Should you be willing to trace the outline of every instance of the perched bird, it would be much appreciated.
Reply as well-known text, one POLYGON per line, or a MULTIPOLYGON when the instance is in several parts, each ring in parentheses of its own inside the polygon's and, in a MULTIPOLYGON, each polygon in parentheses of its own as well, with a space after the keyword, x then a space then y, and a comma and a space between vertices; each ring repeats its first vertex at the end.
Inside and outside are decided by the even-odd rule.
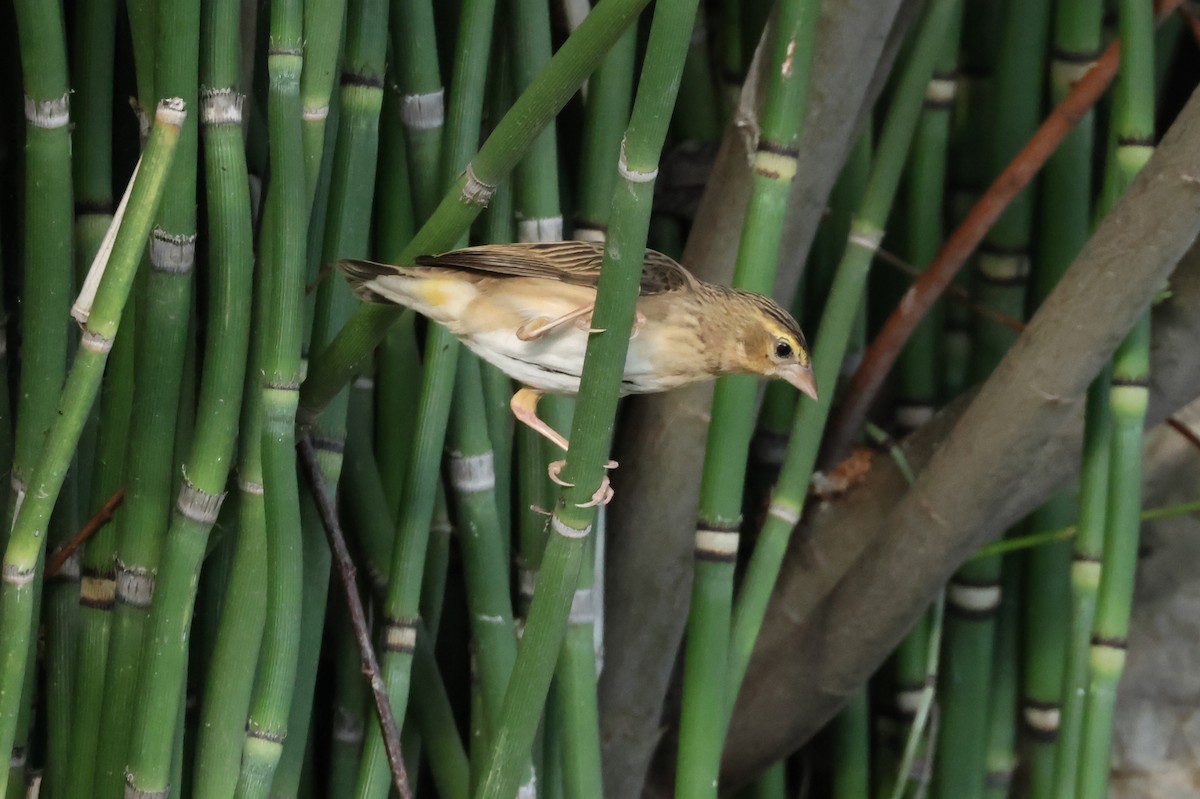
MULTIPOLYGON (((566 451, 569 442, 536 415, 536 405, 542 393, 577 394, 589 335, 597 291, 604 246, 591 242, 568 241, 470 247, 439 255, 417 257, 415 266, 395 266, 350 259, 339 263, 360 300, 406 306, 449 328, 470 350, 524 385, 510 401, 514 416, 566 451)), ((647 249, 621 388, 622 394, 653 393, 728 374, 746 374, 782 378, 814 399, 818 396, 805 338, 795 320, 773 300, 761 295, 702 282, 669 257, 647 249)), ((606 479, 590 504, 606 503, 612 495, 606 479)), ((550 465, 551 479, 557 479, 562 460, 550 465)))

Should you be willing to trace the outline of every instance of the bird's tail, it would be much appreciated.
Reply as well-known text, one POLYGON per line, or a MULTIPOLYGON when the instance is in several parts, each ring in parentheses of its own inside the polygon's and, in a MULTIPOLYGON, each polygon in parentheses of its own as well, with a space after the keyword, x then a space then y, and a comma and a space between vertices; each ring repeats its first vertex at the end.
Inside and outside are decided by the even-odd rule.
POLYGON ((381 278, 410 277, 410 268, 357 259, 346 259, 338 262, 338 267, 343 271, 356 297, 361 301, 380 304, 394 304, 398 300, 390 293, 386 294, 379 291, 380 285, 377 281, 381 278))

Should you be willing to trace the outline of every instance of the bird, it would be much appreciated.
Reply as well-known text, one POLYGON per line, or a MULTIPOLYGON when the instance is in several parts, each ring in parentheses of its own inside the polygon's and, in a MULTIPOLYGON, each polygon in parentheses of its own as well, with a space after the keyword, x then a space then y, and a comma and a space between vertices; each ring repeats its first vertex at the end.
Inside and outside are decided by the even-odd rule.
MULTIPOLYGON (((588 337, 601 331, 591 326, 603 256, 602 243, 573 241, 478 245, 435 255, 417 256, 414 265, 391 265, 353 258, 338 262, 356 296, 365 302, 404 305, 445 327, 471 351, 522 385, 509 402, 513 416, 567 452, 570 442, 536 415, 537 402, 544 393, 577 395, 588 337)), ((647 248, 620 392, 624 395, 661 392, 724 375, 746 374, 783 379, 816 401, 817 389, 807 342, 795 318, 767 296, 701 281, 669 256, 647 248)), ((608 503, 613 495, 606 476, 592 499, 580 507, 608 503)), ((561 485, 569 485, 557 477, 564 460, 549 464, 550 478, 561 485)))

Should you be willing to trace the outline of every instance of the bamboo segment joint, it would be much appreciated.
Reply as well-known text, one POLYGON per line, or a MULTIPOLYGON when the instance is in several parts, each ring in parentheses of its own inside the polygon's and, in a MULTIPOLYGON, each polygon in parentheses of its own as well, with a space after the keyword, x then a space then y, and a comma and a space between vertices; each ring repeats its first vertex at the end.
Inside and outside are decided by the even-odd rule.
POLYGON ((158 790, 145 790, 137 788, 134 781, 136 776, 127 768, 125 772, 125 782, 124 799, 166 799, 170 789, 165 788, 158 790))
POLYGON ((3 567, 3 582, 17 589, 25 588, 33 583, 36 571, 33 569, 14 564, 5 564, 3 567))
POLYGON ((766 140, 760 140, 754 158, 754 170, 757 175, 768 179, 789 182, 795 177, 797 171, 798 157, 798 151, 766 140))
POLYGON ((883 231, 857 223, 852 225, 848 238, 848 244, 859 247, 873 254, 878 250, 883 238, 883 231))
POLYGON ((201 96, 201 122, 207 126, 240 125, 242 121, 242 115, 244 96, 232 88, 206 89, 201 96))
POLYGON ((956 75, 939 75, 935 74, 927 85, 924 104, 926 108, 943 109, 950 109, 956 97, 958 82, 956 75))
POLYGON ((140 567, 129 567, 122 563, 118 563, 116 578, 116 599, 118 603, 137 608, 144 609, 151 607, 155 584, 155 577, 151 570, 140 567))
POLYGON ((384 84, 382 78, 378 75, 367 72, 356 72, 344 71, 341 75, 341 86, 346 87, 356 87, 371 90, 371 89, 382 91, 384 84))
POLYGON ((594 591, 590 588, 578 588, 573 595, 567 623, 578 625, 592 624, 596 621, 594 591))
POLYGON ((70 98, 69 92, 58 98, 43 100, 35 100, 27 96, 25 98, 25 115, 27 123, 33 127, 50 130, 66 127, 70 124, 70 98))
POLYGON ((559 216, 532 218, 523 218, 518 220, 517 226, 518 242, 538 242, 559 241, 563 240, 563 217, 559 216))
POLYGON ((1154 141, 1152 136, 1119 136, 1117 139, 1117 146, 1120 151, 1130 152, 1145 151, 1144 156, 1148 158, 1153 152, 1154 148, 1154 141))
POLYGON ((319 122, 327 119, 330 111, 330 106, 326 104, 318 107, 304 106, 302 109, 302 120, 306 122, 319 122))
POLYGON ((266 729, 251 719, 247 721, 246 730, 246 735, 248 739, 282 745, 286 737, 286 731, 282 732, 266 729))
POLYGON ((28 747, 24 745, 14 745, 11 751, 9 762, 10 770, 24 768, 27 762, 28 752, 28 747))
POLYGON ((559 518, 558 514, 554 514, 551 518, 550 525, 554 532, 566 538, 578 540, 586 538, 590 533, 593 526, 589 523, 582 528, 574 528, 569 526, 559 518))
POLYGON ((530 598, 533 596, 537 581, 537 571, 521 563, 518 567, 518 588, 519 596, 523 598, 530 598))
POLYGON ((210 528, 215 523, 225 496, 224 492, 214 494, 199 488, 185 474, 176 505, 177 510, 183 517, 210 528))
POLYGON ((151 232, 150 255, 150 264, 156 271, 173 274, 187 274, 192 270, 195 260, 196 234, 172 234, 157 226, 151 232))
MULTIPOLYGON (((314 449, 320 452, 339 454, 343 454, 345 447, 344 441, 327 436, 312 436, 311 438, 314 449)), ((279 390, 296 391, 299 387, 293 387, 289 389, 277 389, 279 390)))
POLYGON ((780 502, 772 502, 768 508, 768 515, 775 517, 786 524, 789 528, 794 527, 799 523, 801 516, 800 510, 788 504, 780 502))
POLYGON ((488 184, 479 179, 474 170, 473 163, 468 163, 465 172, 465 181, 462 191, 463 200, 468 203, 486 207, 497 188, 495 184, 488 184))
POLYGON ((493 451, 488 451, 477 455, 465 456, 459 453, 451 453, 449 462, 450 482, 455 491, 462 494, 473 494, 493 490, 496 483, 493 451))
POLYGON ((109 338, 89 330, 84 330, 81 335, 80 346, 89 351, 101 355, 108 353, 111 349, 114 343, 112 338, 109 338))
POLYGON ((80 586, 80 605, 91 609, 105 611, 111 610, 115 604, 116 590, 116 580, 110 575, 102 575, 84 574, 81 579, 80 586))
POLYGON ((186 118, 186 103, 182 98, 174 97, 160 100, 156 109, 155 119, 157 123, 175 127, 181 127, 186 118))
POLYGON ((387 651, 405 654, 411 654, 415 651, 417 639, 417 625, 416 620, 408 619, 394 619, 388 618, 385 623, 383 649, 387 651))
POLYGON ((618 172, 625 180, 635 183, 646 183, 654 181, 659 173, 657 168, 650 171, 640 171, 631 169, 628 164, 626 152, 626 143, 624 137, 621 143, 618 164, 618 172))
POLYGON ((993 614, 1000 604, 1002 593, 1000 584, 973 585, 952 581, 948 587, 947 598, 950 608, 960 615, 970 618, 988 618, 993 614))
POLYGON ((998 252, 994 250, 985 250, 980 252, 978 266, 980 277, 989 284, 997 286, 1018 286, 1024 284, 1028 279, 1031 268, 1030 260, 1027 254, 1023 252, 998 252))
POLYGON ((1040 741, 1049 743, 1057 739, 1061 720, 1061 709, 1057 703, 1043 702, 1026 699, 1022 712, 1022 718, 1029 734, 1040 741))
POLYGON ((927 423, 935 415, 935 409, 932 405, 925 403, 901 403, 896 408, 895 415, 897 423, 903 429, 909 431, 915 430, 927 423))
POLYGON ((237 484, 240 491, 245 494, 256 496, 264 496, 264 488, 262 483, 248 480, 244 478, 239 474, 237 480, 237 484))
POLYGON ((77 548, 60 564, 57 571, 51 579, 62 581, 68 581, 75 582, 80 580, 81 572, 81 553, 77 548))
POLYGON ((696 559, 718 562, 727 562, 731 563, 736 560, 740 538, 740 533, 736 530, 720 530, 699 528, 695 534, 694 550, 696 559))
POLYGON ((910 718, 916 715, 920 708, 926 690, 924 686, 919 687, 910 687, 897 691, 895 698, 895 705, 900 714, 906 717, 910 718))
POLYGON ((577 220, 574 230, 574 236, 576 240, 589 242, 604 243, 607 237, 607 227, 601 224, 581 221, 577 220))
POLYGON ((364 728, 362 718, 338 703, 334 706, 332 738, 335 742, 350 744, 358 744, 363 740, 364 728))
POLYGON ((375 382, 372 376, 366 374, 362 374, 354 378, 352 385, 354 389, 367 391, 374 390, 375 382))
POLYGON ((1051 81, 1053 85, 1071 88, 1088 73, 1095 64, 1097 53, 1093 52, 1083 53, 1075 53, 1063 51, 1057 51, 1053 54, 1050 66, 1051 81))
POLYGON ((400 112, 401 120, 406 128, 414 130, 428 130, 440 128, 444 123, 444 89, 440 88, 435 91, 426 93, 401 95, 400 112))

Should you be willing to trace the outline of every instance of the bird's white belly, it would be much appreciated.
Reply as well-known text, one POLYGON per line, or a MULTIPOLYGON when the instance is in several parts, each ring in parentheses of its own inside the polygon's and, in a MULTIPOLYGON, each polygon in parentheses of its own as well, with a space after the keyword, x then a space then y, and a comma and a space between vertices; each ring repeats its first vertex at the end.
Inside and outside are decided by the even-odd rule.
MULTIPOLYGON (((565 325, 535 340, 523 341, 510 331, 482 333, 463 338, 465 345, 482 358, 523 384, 552 393, 573 394, 578 393, 588 336, 587 332, 573 325, 565 325)), ((650 373, 652 369, 646 349, 636 337, 631 340, 625 363, 624 377, 650 373)), ((622 385, 622 393, 629 393, 632 386, 622 385)))

